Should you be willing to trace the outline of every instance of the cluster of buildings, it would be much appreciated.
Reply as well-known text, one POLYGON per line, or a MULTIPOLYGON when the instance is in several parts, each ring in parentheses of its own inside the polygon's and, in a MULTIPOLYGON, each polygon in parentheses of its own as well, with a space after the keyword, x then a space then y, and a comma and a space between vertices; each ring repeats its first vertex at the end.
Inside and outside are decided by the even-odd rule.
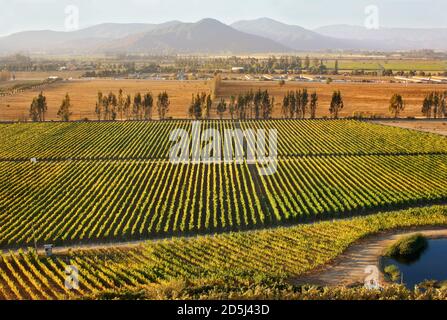
POLYGON ((399 82, 404 83, 420 83, 431 84, 435 84, 440 83, 438 84, 443 84, 447 83, 447 77, 434 76, 428 77, 423 77, 416 76, 412 77, 395 77, 394 79, 399 82))

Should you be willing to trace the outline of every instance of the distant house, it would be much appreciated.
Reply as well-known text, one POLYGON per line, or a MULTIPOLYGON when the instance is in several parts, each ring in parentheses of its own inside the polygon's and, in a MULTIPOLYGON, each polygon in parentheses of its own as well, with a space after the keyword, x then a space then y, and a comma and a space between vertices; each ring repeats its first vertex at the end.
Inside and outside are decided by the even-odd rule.
POLYGON ((315 78, 311 76, 307 75, 301 75, 297 78, 301 81, 303 81, 314 82, 315 80, 315 78))
POLYGON ((268 81, 273 81, 274 79, 274 77, 270 75, 263 75, 262 78, 263 80, 268 81))
POLYGON ((243 67, 232 67, 231 71, 234 73, 241 73, 245 71, 245 68, 243 67))
POLYGON ((433 76, 432 78, 431 76, 431 81, 436 82, 441 82, 443 83, 447 82, 447 77, 445 77, 433 76))

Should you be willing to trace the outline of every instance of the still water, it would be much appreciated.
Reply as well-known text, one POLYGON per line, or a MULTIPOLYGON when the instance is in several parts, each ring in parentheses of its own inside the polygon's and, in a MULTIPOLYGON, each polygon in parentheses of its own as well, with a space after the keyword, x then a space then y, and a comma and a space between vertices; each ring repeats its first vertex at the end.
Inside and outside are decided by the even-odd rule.
POLYGON ((447 280, 447 239, 428 239, 428 247, 419 257, 415 257, 412 261, 398 261, 392 258, 384 258, 383 261, 384 267, 395 264, 397 266, 403 275, 403 281, 406 286, 411 289, 416 285, 426 280, 433 280, 442 281, 447 280))

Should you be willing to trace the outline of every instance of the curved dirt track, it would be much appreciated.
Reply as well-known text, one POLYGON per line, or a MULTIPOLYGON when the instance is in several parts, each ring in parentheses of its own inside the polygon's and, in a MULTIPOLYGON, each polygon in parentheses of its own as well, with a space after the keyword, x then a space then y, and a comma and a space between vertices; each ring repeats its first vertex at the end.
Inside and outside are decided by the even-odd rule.
MULTIPOLYGON (((430 238, 443 238, 447 237, 447 228, 432 228, 422 228, 417 230, 407 231, 396 231, 385 232, 380 234, 367 237, 352 245, 346 252, 341 255, 331 264, 318 268, 307 274, 295 279, 293 284, 308 284, 324 286, 347 286, 359 283, 363 283, 366 276, 365 269, 369 266, 379 266, 379 259, 384 249, 400 238, 414 234, 420 233, 430 238)), ((383 278, 381 274, 381 283, 383 283, 383 278)))

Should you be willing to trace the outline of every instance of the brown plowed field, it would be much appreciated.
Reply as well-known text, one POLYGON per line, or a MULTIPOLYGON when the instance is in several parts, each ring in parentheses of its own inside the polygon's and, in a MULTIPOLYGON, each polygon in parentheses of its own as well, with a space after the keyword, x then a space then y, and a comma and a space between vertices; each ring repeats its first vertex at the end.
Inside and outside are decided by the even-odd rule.
MULTIPOLYGON (((315 90, 319 96, 318 117, 329 116, 328 110, 331 97, 334 90, 341 90, 346 107, 340 113, 340 117, 353 116, 356 112, 387 117, 391 116, 388 110, 389 99, 395 93, 401 93, 406 103, 406 108, 400 117, 421 117, 420 111, 423 98, 429 92, 435 90, 447 90, 447 85, 439 85, 384 83, 314 83, 288 82, 282 86, 275 82, 226 81, 221 84, 217 93, 218 97, 223 97, 227 99, 232 95, 245 92, 249 90, 268 89, 271 94, 275 96, 276 102, 274 117, 281 117, 281 104, 284 94, 289 90, 298 90, 306 88, 311 92, 315 90)), ((168 116, 174 118, 187 118, 187 113, 192 94, 199 92, 211 92, 210 82, 202 81, 160 81, 138 80, 75 80, 54 84, 44 89, 44 93, 47 97, 48 109, 47 120, 57 120, 57 111, 65 94, 69 93, 73 104, 72 113, 72 120, 87 118, 92 120, 97 118, 94 112, 98 90, 106 94, 111 91, 117 94, 120 88, 133 96, 137 92, 143 93, 150 91, 155 95, 164 90, 168 91, 171 101, 168 116)), ((33 97, 38 94, 38 90, 31 90, 11 96, 0 97, 0 120, 16 120, 27 116, 29 107, 33 97)), ((214 111, 211 116, 216 116, 214 111)))

